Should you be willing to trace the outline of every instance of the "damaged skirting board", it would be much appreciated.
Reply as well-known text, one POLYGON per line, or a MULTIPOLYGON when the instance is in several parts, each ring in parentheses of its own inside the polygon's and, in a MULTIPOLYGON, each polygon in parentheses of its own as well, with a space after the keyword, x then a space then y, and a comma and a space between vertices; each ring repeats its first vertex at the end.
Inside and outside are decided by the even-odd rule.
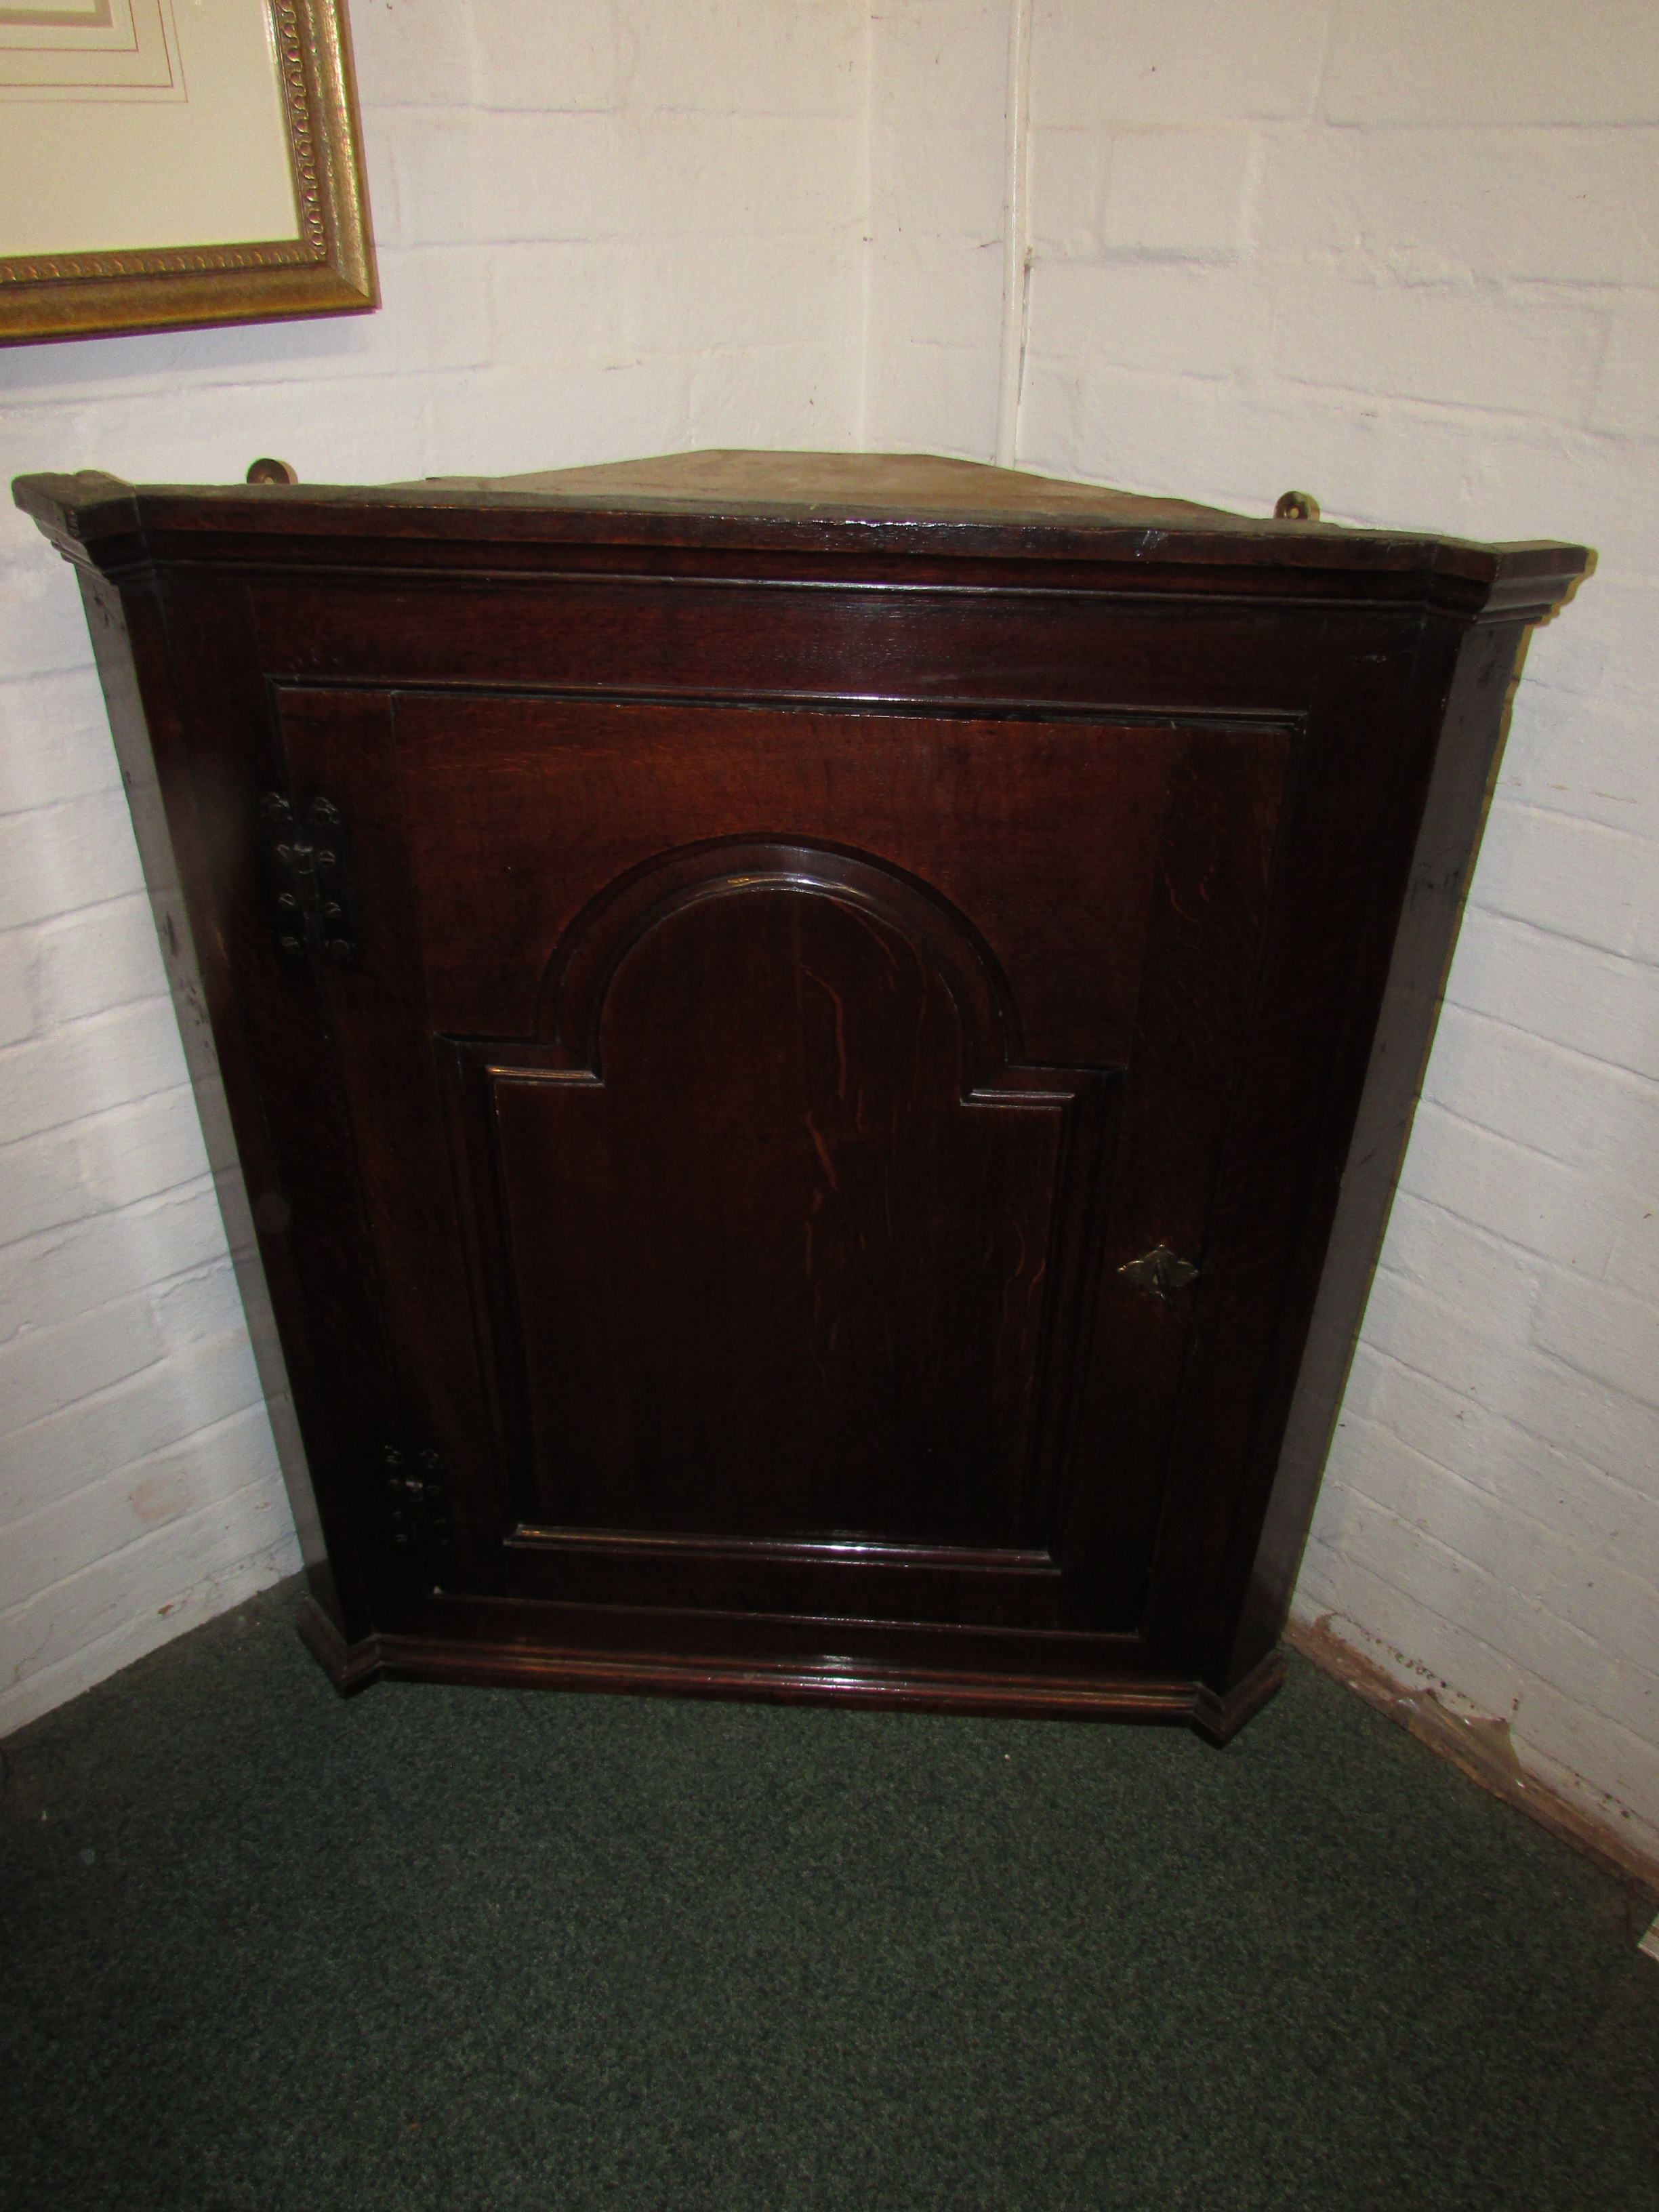
POLYGON ((1326 1626, 1328 1615, 1314 1623, 1290 1620, 1285 1631, 1285 1643, 1322 1670, 1354 1690, 1371 1705, 1483 1788, 1555 1835, 1626 1885, 1632 1941, 1659 1959, 1659 1921, 1642 1933, 1659 1903, 1659 1861, 1632 1845, 1613 1828, 1593 1820, 1521 1767, 1504 1721, 1462 1717, 1440 1701, 1432 1689, 1406 1691, 1382 1668, 1344 1642, 1326 1626))

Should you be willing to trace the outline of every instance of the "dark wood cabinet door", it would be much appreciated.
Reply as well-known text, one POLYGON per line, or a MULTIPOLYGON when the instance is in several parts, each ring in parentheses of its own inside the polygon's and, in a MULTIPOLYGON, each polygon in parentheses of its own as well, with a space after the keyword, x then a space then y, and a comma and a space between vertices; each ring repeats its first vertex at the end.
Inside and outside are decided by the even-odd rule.
POLYGON ((1143 1599, 1170 1441, 1192 1346, 1230 1099, 1243 1050, 1293 734, 1282 724, 980 718, 291 688, 279 700, 292 802, 329 799, 348 824, 357 876, 355 957, 325 971, 325 1015, 351 1126, 406 1454, 441 1466, 448 1529, 419 1562, 425 1582, 470 1595, 1013 1627, 1133 1631, 1143 1599))

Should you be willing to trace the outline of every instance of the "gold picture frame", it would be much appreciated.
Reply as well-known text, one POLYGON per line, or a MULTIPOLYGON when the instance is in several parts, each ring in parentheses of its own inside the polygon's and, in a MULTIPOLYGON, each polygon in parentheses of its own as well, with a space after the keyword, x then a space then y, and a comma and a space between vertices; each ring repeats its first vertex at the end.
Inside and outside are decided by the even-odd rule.
MULTIPOLYGON (((380 302, 345 0, 248 0, 269 13, 269 50, 281 133, 295 211, 295 235, 194 244, 166 239, 109 251, 33 252, 0 258, 0 344, 370 311, 380 302)), ((13 87, 0 82, 0 96, 29 103, 37 130, 52 131, 52 171, 94 179, 118 107, 124 131, 140 101, 182 103, 188 98, 173 0, 0 0, 0 39, 10 26, 13 87), (75 52, 76 38, 100 56, 94 68, 75 52), (155 59, 146 65, 145 36, 155 59)))

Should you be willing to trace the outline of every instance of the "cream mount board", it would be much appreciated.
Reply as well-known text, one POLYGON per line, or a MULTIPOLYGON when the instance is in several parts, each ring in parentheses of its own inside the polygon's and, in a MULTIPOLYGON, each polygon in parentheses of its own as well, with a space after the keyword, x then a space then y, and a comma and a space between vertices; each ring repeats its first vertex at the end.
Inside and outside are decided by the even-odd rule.
POLYGON ((343 0, 0 0, 0 340, 16 341, 368 309, 378 298, 343 0))

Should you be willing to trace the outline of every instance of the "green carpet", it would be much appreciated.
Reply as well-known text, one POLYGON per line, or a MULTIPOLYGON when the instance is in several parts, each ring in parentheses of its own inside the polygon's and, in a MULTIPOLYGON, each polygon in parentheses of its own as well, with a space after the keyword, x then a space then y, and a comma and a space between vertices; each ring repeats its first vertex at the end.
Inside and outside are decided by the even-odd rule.
POLYGON ((1659 1966, 1632 1949, 1625 1892, 1307 1667, 1224 1753, 1171 1731, 385 1685, 343 1705, 298 1646, 290 1584, 193 1633, 15 1736, 0 1822, 0 2202, 11 2212, 236 2212, 741 2208, 1136 2208, 1136 2212, 1659 2207, 1659 1966))

